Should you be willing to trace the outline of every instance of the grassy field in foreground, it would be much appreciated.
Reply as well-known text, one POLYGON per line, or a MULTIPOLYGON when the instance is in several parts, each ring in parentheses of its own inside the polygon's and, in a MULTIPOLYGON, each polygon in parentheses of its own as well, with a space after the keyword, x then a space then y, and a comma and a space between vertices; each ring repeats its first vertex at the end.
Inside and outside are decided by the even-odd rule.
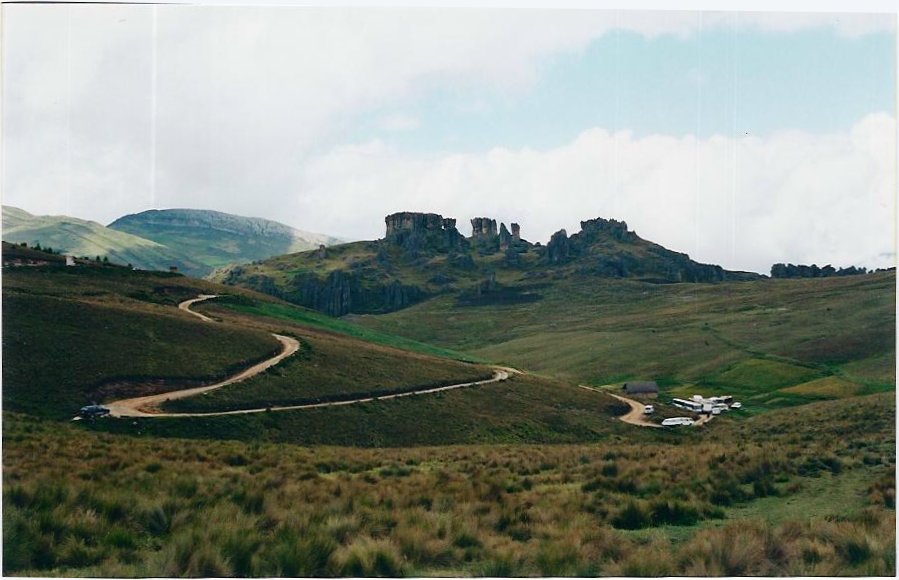
POLYGON ((618 440, 592 445, 480 446, 386 449, 309 448, 261 443, 171 440, 103 434, 9 413, 4 416, 4 573, 85 576, 188 576, 615 575, 893 575, 895 571, 895 405, 892 397, 884 394, 770 412, 738 423, 724 421, 706 435, 647 445, 618 440))
POLYGON ((628 380, 653 379, 659 381, 665 394, 681 394, 683 389, 708 395, 727 393, 746 398, 758 396, 753 412, 841 396, 844 392, 871 393, 895 389, 895 272, 822 279, 778 280, 714 284, 648 284, 625 280, 558 280, 541 288, 542 301, 516 305, 459 306, 451 297, 442 297, 387 315, 354 317, 354 321, 370 328, 406 336, 572 382, 600 385, 628 380), (793 388, 808 382, 834 378, 851 385, 845 389, 793 388))

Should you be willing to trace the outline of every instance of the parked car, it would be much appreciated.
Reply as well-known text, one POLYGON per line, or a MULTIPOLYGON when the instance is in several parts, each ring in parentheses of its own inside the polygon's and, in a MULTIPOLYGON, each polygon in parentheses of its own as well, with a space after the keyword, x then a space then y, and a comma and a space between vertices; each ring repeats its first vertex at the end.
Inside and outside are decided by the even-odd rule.
POLYGON ((89 405, 81 408, 79 412, 79 415, 84 418, 93 418, 102 417, 106 416, 110 414, 110 410, 106 407, 101 405, 89 405))
POLYGON ((739 402, 736 402, 732 403, 730 408, 733 409, 738 409, 742 408, 742 404, 739 402))
POLYGON ((645 405, 643 412, 646 416, 647 415, 654 413, 654 406, 652 405, 645 405))

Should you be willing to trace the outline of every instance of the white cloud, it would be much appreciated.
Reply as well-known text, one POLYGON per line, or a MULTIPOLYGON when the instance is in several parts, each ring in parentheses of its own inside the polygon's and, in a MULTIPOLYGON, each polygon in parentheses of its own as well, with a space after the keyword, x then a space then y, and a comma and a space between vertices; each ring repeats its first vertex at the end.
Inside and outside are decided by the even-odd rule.
MULTIPOLYGON (((538 81, 544 65, 559 55, 582 52, 594 39, 618 27, 648 36, 692 34, 701 27, 731 27, 784 31, 831 26, 847 36, 894 28, 891 17, 759 14, 468 9, 355 9, 158 6, 156 99, 151 99, 153 61, 152 6, 18 5, 4 7, 3 70, 3 201, 36 212, 65 213, 107 222, 123 214, 153 207, 202 207, 278 219, 306 229, 350 236, 378 236, 385 212, 408 209, 434 210, 463 219, 480 213, 522 223, 526 235, 543 241, 558 226, 576 230, 578 220, 600 215, 626 219, 646 237, 732 267, 764 268, 773 259, 850 263, 893 248, 878 243, 891 223, 870 215, 894 184, 894 142, 882 132, 887 120, 876 116, 859 123, 850 133, 822 138, 801 134, 774 135, 766 140, 653 136, 637 140, 626 132, 586 131, 567 146, 545 151, 495 149, 485 154, 426 158, 404 155, 379 142, 354 146, 337 146, 359 116, 373 110, 400 110, 434 88, 447 91, 484 87, 514 97, 538 81), (156 119, 156 197, 151 186, 151 124, 156 119), (849 218, 840 225, 835 208, 849 218)), ((382 119, 384 130, 415 129, 416 118, 399 116, 382 119)), ((470 103, 472 113, 489 112, 486 101, 470 103)))
POLYGON ((656 135, 637 139, 627 132, 612 133, 595 127, 563 147, 543 151, 496 149, 483 154, 427 158, 405 155, 380 142, 338 147, 309 161, 304 171, 302 192, 290 209, 299 214, 315 214, 325 230, 350 229, 371 238, 382 236, 383 215, 399 210, 431 211, 458 218, 463 232, 468 234, 468 218, 483 215, 520 223, 525 238, 545 242, 553 231, 564 227, 571 233, 579 229, 579 220, 600 216, 623 219, 643 237, 702 260, 732 268, 767 272, 773 262, 882 266, 892 265, 895 203, 895 120, 884 113, 862 118, 849 132, 822 136, 793 131, 778 133, 767 138, 715 136, 697 141, 693 135, 678 137, 656 135), (328 211, 320 213, 320 200, 328 198, 328 211))
POLYGON ((398 113, 385 116, 379 119, 376 124, 380 129, 391 132, 399 132, 412 131, 418 129, 421 124, 419 119, 413 116, 398 113))

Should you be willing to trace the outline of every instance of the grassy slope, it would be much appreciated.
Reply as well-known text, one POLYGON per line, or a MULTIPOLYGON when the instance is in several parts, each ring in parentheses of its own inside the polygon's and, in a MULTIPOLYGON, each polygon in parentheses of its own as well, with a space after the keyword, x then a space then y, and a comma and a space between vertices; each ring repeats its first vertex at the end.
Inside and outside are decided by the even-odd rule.
POLYGON ((623 410, 614 399, 563 384, 532 377, 515 377, 509 381, 433 394, 331 408, 265 413, 243 416, 203 418, 171 418, 133 422, 101 421, 87 427, 129 434, 140 433, 151 436, 165 436, 332 445, 401 447, 415 445, 494 443, 522 443, 600 441, 615 435, 650 436, 642 433, 635 434, 613 417, 623 410))
POLYGON ((217 303, 198 306, 200 310, 206 311, 222 303, 232 310, 252 316, 278 320, 288 323, 325 330, 355 338, 372 343, 404 350, 467 362, 484 362, 484 360, 461 352, 435 346, 395 335, 382 332, 325 315, 313 310, 285 303, 255 301, 251 303, 246 302, 222 300, 217 303))
MULTIPOLYGON (((464 364, 454 360, 400 350, 297 324, 289 317, 260 318, 243 315, 234 316, 225 308, 213 304, 202 307, 207 314, 248 325, 257 325, 301 339, 302 350, 266 373, 243 382, 227 386, 205 395, 171 402, 164 407, 169 410, 192 411, 211 411, 298 404, 359 396, 368 396, 419 388, 444 385, 490 378, 493 374, 492 369, 481 365, 464 364)), ((303 311, 293 308, 259 303, 253 310, 272 307, 278 312, 303 311)))
POLYGON ((816 403, 796 410, 771 412, 742 422, 724 420, 677 438, 648 445, 618 440, 595 445, 477 446, 369 450, 111 436, 9 414, 4 417, 4 573, 11 574, 129 576, 247 576, 486 575, 490 576, 625 575, 892 575, 895 571, 895 407, 892 396, 884 394, 841 402, 816 403), (824 491, 827 506, 815 494, 824 491))
POLYGON ((17 243, 25 242, 32 246, 37 243, 79 257, 107 257, 112 261, 123 265, 130 263, 136 267, 148 270, 167 270, 170 266, 175 265, 186 271, 199 271, 201 265, 188 254, 137 236, 105 227, 98 223, 65 216, 35 216, 16 208, 3 206, 3 240, 17 243))
MULTIPOLYGON (((274 309, 274 319, 236 315, 230 323, 211 325, 172 308, 178 302, 201 293, 218 293, 225 289, 207 282, 165 274, 134 272, 122 268, 80 267, 17 268, 4 273, 4 361, 4 400, 18 410, 63 416, 93 398, 111 394, 97 391, 98 386, 107 382, 155 378, 200 380, 221 377, 278 349, 268 332, 286 332, 303 337, 306 344, 303 355, 285 366, 205 401, 206 408, 220 400, 245 403, 274 401, 287 402, 328 394, 397 388, 401 386, 442 384, 490 376, 490 370, 433 356, 444 352, 414 343, 424 354, 413 354, 330 332, 318 332, 301 323, 307 319, 301 308, 284 307, 235 289, 227 289, 234 303, 274 309)), ((363 329, 355 334, 402 346, 411 343, 363 329)), ((320 319, 319 326, 352 333, 352 325, 320 319)))
POLYGON ((544 300, 528 305, 460 307, 446 296, 389 315, 352 317, 364 326, 468 352, 567 380, 602 384, 629 379, 658 379, 673 394, 729 392, 756 398, 750 402, 756 410, 830 397, 833 392, 786 392, 782 390, 814 379, 835 376, 855 386, 860 394, 894 388, 895 273, 883 273, 865 276, 808 280, 770 280, 710 285, 700 284, 654 285, 628 281, 595 281, 588 285, 565 280, 541 290, 544 300))
POLYGON ((79 267, 63 270, 32 268, 4 272, 3 321, 3 408, 58 418, 71 417, 81 405, 115 392, 108 387, 110 383, 140 383, 155 379, 206 381, 222 377, 276 352, 280 346, 269 334, 260 331, 228 325, 213 327, 164 303, 195 294, 194 283, 185 279, 123 272, 116 269, 79 267), (129 294, 158 301, 130 298, 129 294))

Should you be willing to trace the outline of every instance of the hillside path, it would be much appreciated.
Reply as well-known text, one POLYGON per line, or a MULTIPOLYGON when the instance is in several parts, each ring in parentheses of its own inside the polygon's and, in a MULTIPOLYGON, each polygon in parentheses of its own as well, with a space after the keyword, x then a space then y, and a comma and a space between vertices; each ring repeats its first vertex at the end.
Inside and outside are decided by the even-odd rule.
MULTIPOLYGON (((265 412, 307 409, 349 405, 380 400, 386 400, 422 394, 427 394, 504 381, 512 374, 519 374, 518 370, 505 367, 495 367, 493 377, 489 379, 374 397, 363 397, 340 401, 297 405, 254 408, 229 411, 194 413, 181 413, 163 412, 158 409, 159 405, 165 402, 190 397, 248 379, 261 373, 298 351, 300 345, 296 339, 278 334, 272 334, 284 347, 278 355, 253 366, 227 379, 211 385, 122 400, 105 404, 113 417, 140 417, 145 418, 168 417, 204 417, 249 414, 265 412)), ((211 318, 189 309, 195 303, 217 297, 217 295, 201 295, 195 298, 181 302, 177 307, 207 322, 215 322, 211 318)))
POLYGON ((662 426, 649 420, 644 416, 644 405, 631 399, 623 397, 613 393, 584 385, 578 385, 582 388, 593 391, 605 393, 629 405, 630 411, 624 415, 617 417, 622 421, 629 424, 645 427, 659 428, 662 426))

